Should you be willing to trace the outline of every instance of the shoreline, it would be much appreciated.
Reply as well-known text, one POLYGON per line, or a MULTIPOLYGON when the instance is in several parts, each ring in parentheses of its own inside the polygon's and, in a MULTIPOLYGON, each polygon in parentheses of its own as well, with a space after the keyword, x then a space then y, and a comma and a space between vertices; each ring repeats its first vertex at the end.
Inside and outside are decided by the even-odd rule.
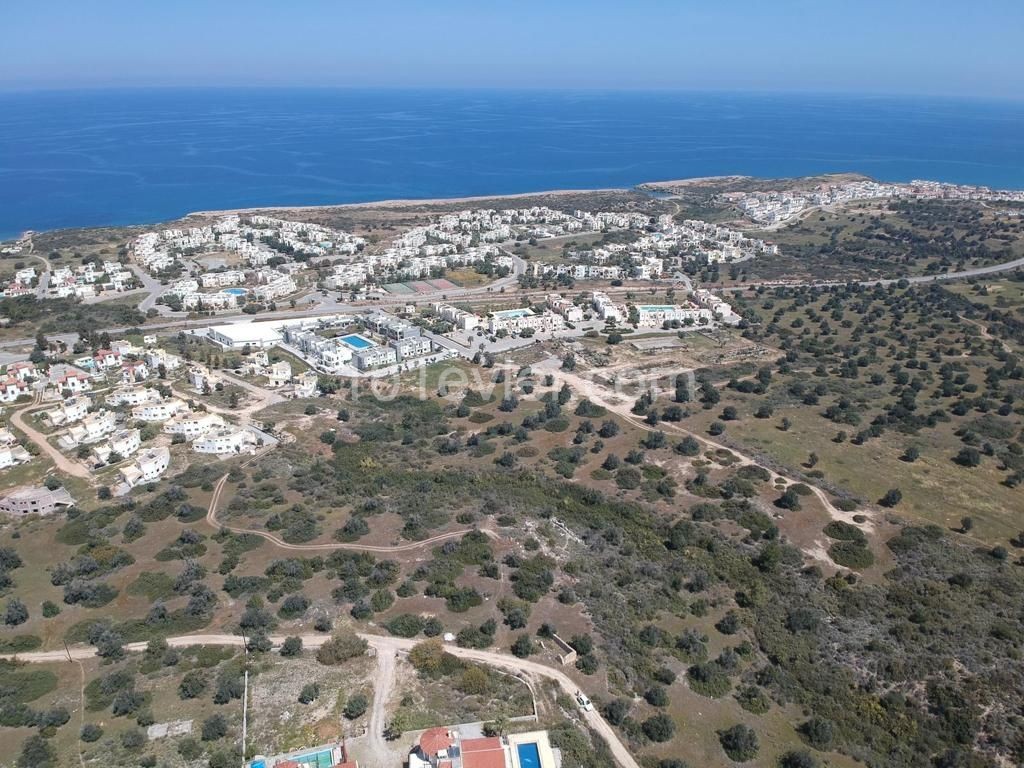
POLYGON ((401 198, 361 202, 287 206, 263 206, 195 211, 184 214, 181 219, 200 216, 210 216, 277 211, 321 211, 331 209, 374 208, 372 207, 408 208, 455 203, 469 203, 490 200, 519 199, 542 196, 565 196, 583 194, 637 192, 643 194, 640 187, 649 186, 647 182, 631 187, 620 187, 577 189, 563 189, 491 195, 483 195, 431 198, 401 198))

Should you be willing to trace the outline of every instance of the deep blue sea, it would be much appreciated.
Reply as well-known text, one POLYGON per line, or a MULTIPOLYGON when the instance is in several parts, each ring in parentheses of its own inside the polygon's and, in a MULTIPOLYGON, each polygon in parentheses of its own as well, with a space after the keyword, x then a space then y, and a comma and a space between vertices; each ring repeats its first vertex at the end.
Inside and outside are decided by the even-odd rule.
POLYGON ((0 93, 0 237, 32 229, 157 222, 197 210, 269 205, 297 205, 511 193, 556 189, 630 186, 645 181, 728 174, 780 177, 855 170, 887 181, 923 178, 1015 188, 1024 188, 1024 103, 870 97, 662 92, 562 92, 238 89, 0 93))

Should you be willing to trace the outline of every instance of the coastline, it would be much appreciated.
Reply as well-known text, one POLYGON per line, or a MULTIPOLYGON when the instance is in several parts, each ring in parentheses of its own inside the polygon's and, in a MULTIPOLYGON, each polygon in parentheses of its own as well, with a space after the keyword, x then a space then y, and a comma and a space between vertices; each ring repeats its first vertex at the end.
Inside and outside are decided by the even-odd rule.
MULTIPOLYGON (((641 187, 651 185, 645 182, 632 187, 617 187, 582 189, 563 189, 504 194, 435 198, 402 198, 363 202, 289 206, 264 206, 196 211, 184 214, 181 218, 256 213, 272 211, 287 211, 292 212, 381 207, 396 208, 405 208, 456 203, 470 203, 491 200, 519 199, 542 196, 565 196, 581 194, 642 192, 641 187)), ((671 182, 660 182, 667 184, 671 182)))

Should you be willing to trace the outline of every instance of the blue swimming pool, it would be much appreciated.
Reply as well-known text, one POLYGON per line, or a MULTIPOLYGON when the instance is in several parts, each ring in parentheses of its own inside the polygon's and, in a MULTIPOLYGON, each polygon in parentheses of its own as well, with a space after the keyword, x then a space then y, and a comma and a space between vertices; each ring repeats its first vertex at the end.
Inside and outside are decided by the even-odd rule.
POLYGON ((370 340, 358 334, 348 334, 339 338, 339 341, 356 350, 363 350, 375 346, 375 344, 370 340))
POLYGON ((243 288, 227 288, 222 291, 225 293, 236 296, 243 296, 247 294, 247 290, 243 288))
POLYGON ((517 745, 520 768, 540 768, 540 759, 538 747, 536 743, 525 743, 517 745))

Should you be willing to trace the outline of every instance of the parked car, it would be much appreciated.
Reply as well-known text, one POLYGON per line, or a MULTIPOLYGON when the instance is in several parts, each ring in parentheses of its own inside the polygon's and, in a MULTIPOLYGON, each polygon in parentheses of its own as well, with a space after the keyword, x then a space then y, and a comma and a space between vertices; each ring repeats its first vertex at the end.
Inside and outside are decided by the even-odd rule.
POLYGON ((581 691, 577 690, 575 696, 576 700, 583 711, 592 711, 594 708, 592 703, 588 697, 581 691))

